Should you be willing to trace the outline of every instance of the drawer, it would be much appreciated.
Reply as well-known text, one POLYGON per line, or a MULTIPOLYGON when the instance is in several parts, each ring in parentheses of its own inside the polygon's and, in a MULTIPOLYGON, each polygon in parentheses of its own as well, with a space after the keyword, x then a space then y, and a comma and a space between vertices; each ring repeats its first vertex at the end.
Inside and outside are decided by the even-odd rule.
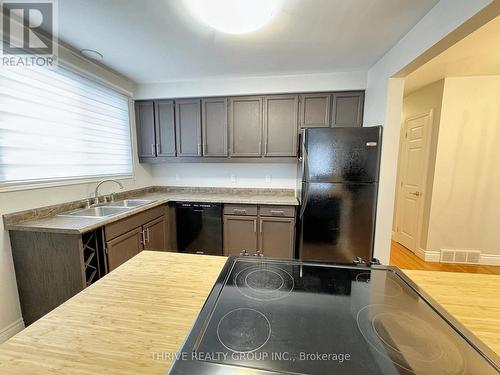
POLYGON ((224 206, 224 214, 229 215, 236 215, 240 216, 253 215, 257 215, 258 207, 255 205, 237 205, 227 204, 225 205, 224 206))
POLYGON ((277 217, 295 217, 295 207, 291 206, 260 206, 260 216, 277 217))
POLYGON ((157 207, 144 211, 134 215, 115 222, 109 224, 105 226, 105 235, 106 241, 108 241, 143 225, 165 214, 165 206, 162 205, 157 207))

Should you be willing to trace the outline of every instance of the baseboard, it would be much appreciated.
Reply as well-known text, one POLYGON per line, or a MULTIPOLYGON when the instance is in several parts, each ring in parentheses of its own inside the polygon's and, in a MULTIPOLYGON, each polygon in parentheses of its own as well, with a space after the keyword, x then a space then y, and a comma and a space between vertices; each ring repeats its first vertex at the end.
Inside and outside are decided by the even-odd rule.
POLYGON ((481 254, 479 264, 484 265, 495 265, 499 266, 500 264, 500 255, 494 254, 481 254))
POLYGON ((0 343, 4 342, 25 328, 23 319, 19 317, 19 319, 1 330, 0 331, 0 343))
POLYGON ((439 252, 433 251, 427 251, 421 248, 417 248, 415 252, 416 255, 423 260, 429 262, 439 262, 440 260, 440 256, 439 252))

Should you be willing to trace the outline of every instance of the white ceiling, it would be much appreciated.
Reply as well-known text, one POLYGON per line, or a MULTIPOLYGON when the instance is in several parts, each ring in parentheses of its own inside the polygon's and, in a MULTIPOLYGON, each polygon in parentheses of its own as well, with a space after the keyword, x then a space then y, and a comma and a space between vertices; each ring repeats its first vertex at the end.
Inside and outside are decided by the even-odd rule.
POLYGON ((347 71, 368 69, 403 36, 436 4, 439 0, 285 0, 283 8, 273 21, 260 30, 246 35, 233 35, 220 33, 202 24, 189 14, 182 0, 59 0, 59 38, 78 49, 87 48, 96 50, 104 55, 103 63, 138 83, 165 82, 224 76, 257 76, 347 71))
POLYGON ((405 93, 407 94, 431 83, 447 77, 487 75, 500 75, 500 16, 485 25, 451 47, 409 75, 405 81, 405 93))

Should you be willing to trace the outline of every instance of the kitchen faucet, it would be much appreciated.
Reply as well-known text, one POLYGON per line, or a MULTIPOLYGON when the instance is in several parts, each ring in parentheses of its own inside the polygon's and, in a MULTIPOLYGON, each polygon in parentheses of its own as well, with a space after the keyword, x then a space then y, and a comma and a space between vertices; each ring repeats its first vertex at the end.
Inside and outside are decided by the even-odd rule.
POLYGON ((103 180, 98 183, 95 189, 94 196, 94 204, 98 204, 99 202, 98 194, 98 190, 101 185, 106 182, 113 182, 119 185, 121 190, 122 188, 123 190, 123 186, 119 181, 112 179, 105 179, 107 180, 103 180))

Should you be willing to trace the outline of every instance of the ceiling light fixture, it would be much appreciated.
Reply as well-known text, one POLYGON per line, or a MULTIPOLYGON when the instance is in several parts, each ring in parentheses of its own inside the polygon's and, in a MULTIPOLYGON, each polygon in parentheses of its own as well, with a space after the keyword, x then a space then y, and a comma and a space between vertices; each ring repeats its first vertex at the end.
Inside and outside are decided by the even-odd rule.
POLYGON ((102 61, 103 59, 103 55, 100 53, 94 50, 88 49, 81 49, 80 52, 83 56, 92 60, 98 61, 102 61))
POLYGON ((184 0, 191 12, 211 27, 221 32, 233 34, 240 34, 252 32, 262 27, 270 21, 278 12, 283 0, 184 0))

